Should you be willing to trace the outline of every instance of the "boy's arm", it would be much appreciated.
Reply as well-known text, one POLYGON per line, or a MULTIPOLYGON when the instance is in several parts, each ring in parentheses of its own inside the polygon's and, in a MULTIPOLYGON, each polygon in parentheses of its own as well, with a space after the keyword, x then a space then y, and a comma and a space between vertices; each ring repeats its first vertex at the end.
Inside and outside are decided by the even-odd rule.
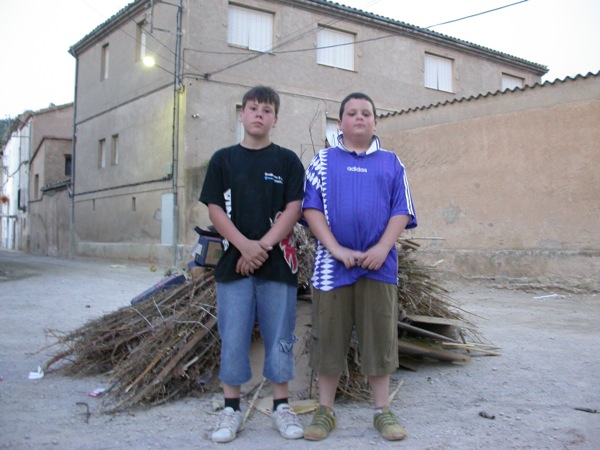
POLYGON ((273 247, 256 240, 251 240, 245 237, 237 228, 221 207, 215 204, 209 204, 208 207, 210 220, 218 232, 240 251, 243 259, 247 262, 249 266, 255 269, 259 267, 265 262, 268 257, 268 252, 273 247))
MULTIPOLYGON (((262 248, 266 250, 270 250, 285 238, 290 235, 296 222, 298 221, 301 215, 301 200, 288 203, 282 213, 277 219, 275 223, 267 233, 258 241, 262 248)), ((261 266, 250 264, 243 258, 239 258, 236 267, 236 271, 242 275, 247 276, 251 274, 261 266)))
POLYGON ((284 239, 289 236, 292 231, 294 226, 301 217, 301 207, 302 201, 299 200, 295 201, 291 201, 286 205, 284 210, 267 233, 259 241, 266 247, 273 247, 278 244, 284 239))
POLYGON ((335 237, 328 225, 325 217, 323 213, 316 209, 308 208, 304 210, 304 216, 312 233, 331 254, 336 259, 343 263, 348 270, 355 265, 363 253, 341 246, 335 237))
POLYGON ((383 234, 377 244, 370 248, 358 258, 359 265, 364 268, 370 270, 379 270, 387 257, 388 254, 404 230, 410 219, 410 215, 397 215, 390 218, 383 234))

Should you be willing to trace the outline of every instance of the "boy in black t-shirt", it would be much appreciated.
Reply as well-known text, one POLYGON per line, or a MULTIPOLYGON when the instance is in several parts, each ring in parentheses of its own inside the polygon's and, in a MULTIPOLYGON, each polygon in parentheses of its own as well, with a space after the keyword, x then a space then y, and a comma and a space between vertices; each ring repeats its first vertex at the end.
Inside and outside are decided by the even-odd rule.
POLYGON ((303 437, 303 429, 297 417, 288 404, 288 381, 294 377, 294 363, 293 346, 297 339, 294 333, 296 313, 297 275, 298 266, 293 233, 294 225, 300 217, 303 194, 304 168, 298 156, 292 151, 272 143, 269 135, 277 120, 280 101, 277 93, 269 87, 257 86, 246 93, 243 98, 240 119, 244 127, 244 138, 240 144, 217 151, 211 158, 200 198, 201 202, 207 205, 212 224, 226 240, 226 249, 215 270, 217 286, 218 327, 222 342, 220 376, 224 389, 225 404, 211 438, 215 442, 228 442, 235 439, 242 426, 243 418, 240 407, 240 386, 251 379, 249 351, 253 326, 258 321, 265 347, 264 377, 271 381, 273 389, 273 421, 283 438, 296 439, 303 437))

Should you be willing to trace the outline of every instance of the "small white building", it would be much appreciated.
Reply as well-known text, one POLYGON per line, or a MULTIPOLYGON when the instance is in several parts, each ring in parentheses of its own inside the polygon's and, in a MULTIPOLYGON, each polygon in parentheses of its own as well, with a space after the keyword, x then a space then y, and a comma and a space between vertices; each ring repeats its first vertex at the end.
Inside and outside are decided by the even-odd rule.
POLYGON ((73 103, 64 105, 53 106, 37 111, 29 111, 22 114, 11 123, 10 135, 2 150, 1 195, 3 200, 0 204, 0 223, 1 237, 0 248, 29 252, 67 256, 69 252, 69 243, 64 241, 64 237, 69 235, 69 220, 61 226, 65 230, 49 232, 48 227, 52 228, 52 224, 69 217, 69 202, 61 209, 47 205, 43 196, 45 185, 57 183, 57 178, 70 181, 71 155, 72 151, 73 103), (57 240, 58 232, 63 236, 63 251, 59 252, 48 242, 57 240), (31 247, 31 234, 45 238, 37 239, 35 249, 31 247), (32 205, 35 212, 32 216, 32 205), (69 171, 66 175, 67 166, 69 171))
POLYGON ((29 169, 29 160, 31 145, 31 130, 30 113, 24 113, 11 123, 10 135, 2 151, 2 189, 0 193, 3 200, 0 204, 1 209, 0 222, 1 238, 0 247, 5 249, 26 251, 26 228, 27 222, 26 218, 28 195, 29 169))

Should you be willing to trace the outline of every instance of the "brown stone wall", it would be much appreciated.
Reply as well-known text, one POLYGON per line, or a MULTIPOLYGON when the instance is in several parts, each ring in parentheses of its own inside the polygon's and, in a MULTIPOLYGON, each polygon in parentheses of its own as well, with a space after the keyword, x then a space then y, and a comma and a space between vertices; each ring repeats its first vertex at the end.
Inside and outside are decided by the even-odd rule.
POLYGON ((29 224, 29 246, 28 251, 32 253, 63 257, 69 256, 70 246, 70 216, 71 202, 68 190, 64 183, 67 178, 65 171, 65 155, 71 154, 73 142, 69 139, 44 138, 41 142, 30 165, 30 173, 32 180, 30 184, 31 198, 29 204, 28 218, 29 224), (34 189, 34 180, 37 175, 39 182, 38 190, 34 189), (60 184, 54 189, 47 189, 54 184, 60 184))
POLYGON ((29 215, 31 226, 30 245, 29 252, 31 253, 59 257, 68 257, 70 248, 69 222, 70 218, 70 199, 67 188, 65 187, 59 190, 53 190, 45 192, 41 201, 32 202, 29 215))

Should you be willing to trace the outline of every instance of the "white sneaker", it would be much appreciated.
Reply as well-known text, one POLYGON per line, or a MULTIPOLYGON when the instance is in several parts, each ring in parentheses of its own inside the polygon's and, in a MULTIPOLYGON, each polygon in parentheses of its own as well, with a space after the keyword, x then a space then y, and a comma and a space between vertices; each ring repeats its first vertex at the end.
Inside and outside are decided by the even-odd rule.
POLYGON ((237 434, 242 428, 243 416, 241 411, 235 411, 230 407, 226 407, 219 415, 215 429, 211 436, 212 442, 223 443, 230 442, 236 438, 237 434))
POLYGON ((276 410, 272 414, 272 416, 275 427, 285 439, 298 439, 303 437, 304 432, 301 424, 296 414, 289 405, 284 403, 279 405, 276 410))

